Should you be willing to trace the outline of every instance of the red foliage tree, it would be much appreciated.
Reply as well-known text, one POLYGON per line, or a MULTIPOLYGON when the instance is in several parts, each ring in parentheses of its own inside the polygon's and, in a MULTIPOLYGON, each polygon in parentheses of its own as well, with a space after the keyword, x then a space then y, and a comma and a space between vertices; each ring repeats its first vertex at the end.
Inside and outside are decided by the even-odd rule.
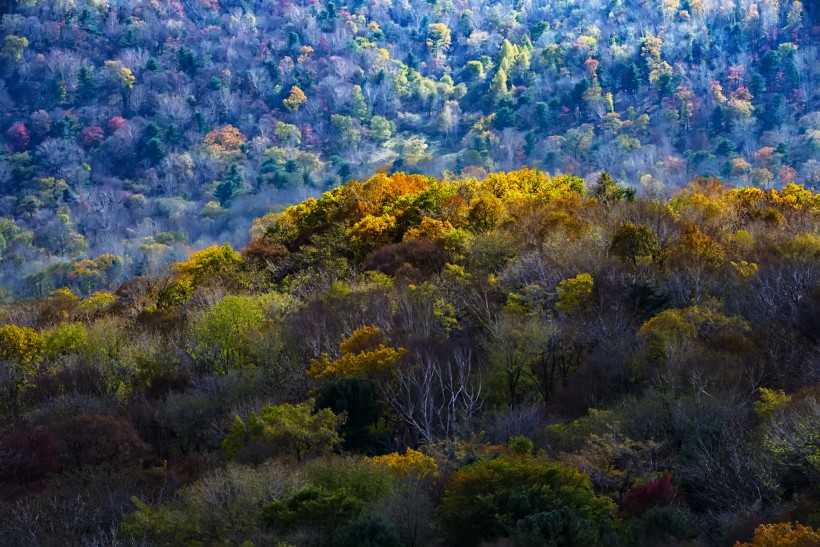
POLYGON ((30 135, 24 123, 20 122, 15 122, 7 132, 7 136, 11 144, 16 151, 22 151, 26 149, 30 142, 30 135))
POLYGON ((58 444, 52 435, 45 431, 21 431, 12 433, 0 441, 0 449, 3 453, 2 465, 0 469, 0 478, 6 481, 14 481, 26 483, 40 479, 48 475, 59 472, 60 468, 58 460, 58 444))
POLYGON ((626 493, 621 501, 621 509, 626 513, 636 516, 640 516, 650 509, 657 506, 665 506, 672 505, 677 503, 677 489, 671 482, 670 474, 666 474, 661 477, 638 486, 626 493))
POLYGON ((110 118, 107 123, 107 127, 108 131, 112 134, 127 124, 127 120, 123 118, 118 116, 113 116, 115 117, 110 118))
POLYGON ((104 132, 102 128, 94 126, 83 129, 79 137, 80 142, 85 149, 89 149, 98 147, 104 138, 104 132))

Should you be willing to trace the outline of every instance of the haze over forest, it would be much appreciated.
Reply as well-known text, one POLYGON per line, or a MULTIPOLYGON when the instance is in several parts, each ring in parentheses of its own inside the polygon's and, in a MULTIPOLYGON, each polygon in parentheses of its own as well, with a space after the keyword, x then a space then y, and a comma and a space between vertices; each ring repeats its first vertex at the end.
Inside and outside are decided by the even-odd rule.
POLYGON ((0 161, 2 284, 13 294, 35 296, 68 284, 79 291, 114 287, 133 274, 158 273, 169 263, 213 242, 247 243, 250 222, 274 206, 294 203, 354 178, 366 178, 380 170, 469 177, 525 166, 593 178, 602 171, 648 195, 664 195, 698 175, 720 177, 724 182, 768 188, 794 182, 815 188, 820 180, 818 90, 817 9, 813 2, 702 0, 556 2, 476 2, 380 1, 355 3, 188 0, 183 2, 122 0, 10 0, 2 20, 0 124, 5 135, 0 161), (86 258, 97 260, 89 280, 71 263, 86 258))

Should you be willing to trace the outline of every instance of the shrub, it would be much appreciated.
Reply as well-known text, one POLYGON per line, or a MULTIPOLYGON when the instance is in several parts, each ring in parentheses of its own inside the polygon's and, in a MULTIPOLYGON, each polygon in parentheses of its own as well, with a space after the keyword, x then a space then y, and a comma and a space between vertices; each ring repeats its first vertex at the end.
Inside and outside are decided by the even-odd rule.
POLYGON ((336 430, 339 419, 330 409, 323 409, 313 413, 315 403, 311 400, 298 405, 266 405, 259 414, 253 414, 249 417, 247 426, 238 416, 222 444, 223 450, 228 457, 236 456, 247 444, 267 444, 275 451, 294 454, 300 462, 302 457, 330 450, 341 441, 336 430))
POLYGON ((516 435, 518 436, 511 437, 508 442, 508 448, 513 454, 520 455, 530 455, 534 448, 534 444, 530 439, 523 435, 516 435))
POLYGON ((700 534, 701 530, 694 518, 688 511, 679 508, 669 507, 652 507, 635 524, 633 528, 634 538, 638 544, 667 545, 671 543, 670 538, 676 538, 680 540, 694 539, 700 534))

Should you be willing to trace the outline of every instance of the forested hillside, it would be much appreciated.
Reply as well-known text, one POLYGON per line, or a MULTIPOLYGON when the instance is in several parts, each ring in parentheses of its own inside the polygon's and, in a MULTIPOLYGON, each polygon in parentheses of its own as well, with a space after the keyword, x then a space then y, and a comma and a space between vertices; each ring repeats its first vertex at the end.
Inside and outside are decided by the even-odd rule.
POLYGON ((250 244, 238 252, 228 244, 203 248, 162 275, 136 277, 112 292, 83 297, 66 289, 2 308, 0 401, 5 425, 0 436, 0 545, 325 545, 344 546, 601 545, 818 545, 820 529, 820 403, 820 195, 794 183, 777 190, 726 187, 715 179, 699 178, 667 199, 644 198, 605 175, 594 181, 523 170, 452 181, 398 173, 347 184, 254 222, 250 244))
POLYGON ((292 204, 355 177, 368 178, 378 170, 473 176, 526 166, 595 179, 602 170, 647 195, 665 195, 699 175, 766 189, 795 182, 815 189, 820 179, 820 114, 818 110, 818 18, 816 2, 773 0, 599 0, 579 2, 560 0, 481 1, 463 0, 279 1, 261 0, 3 0, 0 39, 0 283, 15 296, 43 296, 64 285, 85 296, 99 288, 112 289, 136 274, 153 275, 197 249, 225 240, 244 246, 251 218, 263 215, 275 204, 292 204))

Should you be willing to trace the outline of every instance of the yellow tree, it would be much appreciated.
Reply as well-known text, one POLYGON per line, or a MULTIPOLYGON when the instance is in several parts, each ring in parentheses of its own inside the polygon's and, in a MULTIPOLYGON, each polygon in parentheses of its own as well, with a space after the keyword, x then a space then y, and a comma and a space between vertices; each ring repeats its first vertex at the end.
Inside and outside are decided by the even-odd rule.
POLYGON ((298 112, 299 108, 307 102, 307 97, 303 91, 297 86, 292 86, 288 97, 282 101, 284 105, 290 112, 294 113, 298 112))
POLYGON ((369 252, 392 242, 395 236, 396 226, 396 218, 391 215, 376 216, 372 215, 367 215, 349 229, 348 232, 351 247, 358 258, 364 258, 369 252))
POLYGON ((30 386, 31 377, 36 373, 36 365, 40 359, 43 348, 43 337, 36 331, 28 327, 22 327, 12 324, 8 324, 0 328, 0 387, 7 410, 14 419, 19 418, 21 396, 30 386))
POLYGON ((331 360, 327 354, 323 353, 318 360, 311 360, 308 375, 317 380, 344 379, 356 378, 369 379, 390 376, 398 362, 407 355, 407 350, 403 348, 388 347, 386 338, 377 326, 364 326, 354 331, 352 335, 340 344, 342 356, 336 360, 331 360))
POLYGON ((421 452, 408 448, 405 454, 393 453, 381 456, 372 457, 371 460, 376 465, 383 466, 400 479, 404 479, 411 478, 421 480, 429 478, 435 478, 439 476, 438 467, 436 461, 431 457, 426 455, 421 452))
POLYGON ((594 281, 591 275, 586 272, 572 278, 561 281, 556 288, 558 299, 555 305, 557 310, 567 313, 572 313, 578 311, 582 312, 587 310, 591 304, 594 281))
POLYGON ((444 50, 448 49, 451 44, 451 31, 447 26, 441 23, 429 24, 427 33, 426 44, 432 54, 437 55, 444 50))
POLYGON ((27 38, 13 35, 6 35, 2 49, 0 52, 0 58, 5 58, 16 64, 21 62, 24 51, 29 46, 29 42, 27 38))

